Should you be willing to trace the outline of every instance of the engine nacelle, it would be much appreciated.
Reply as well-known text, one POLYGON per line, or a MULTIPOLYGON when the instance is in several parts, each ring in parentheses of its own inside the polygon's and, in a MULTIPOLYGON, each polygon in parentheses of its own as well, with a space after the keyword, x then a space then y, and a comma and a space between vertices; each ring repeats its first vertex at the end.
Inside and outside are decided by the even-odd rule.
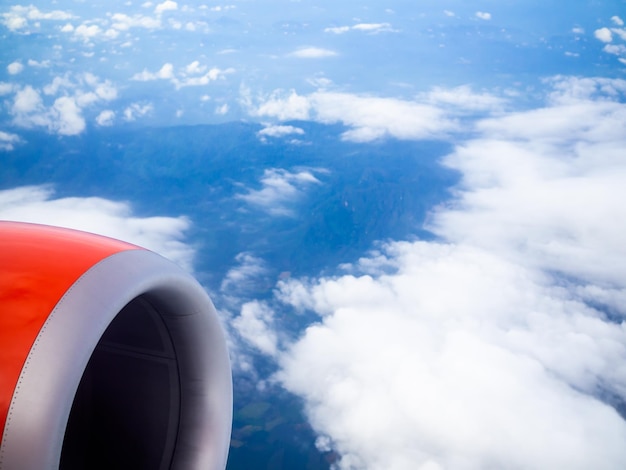
POLYGON ((0 468, 5 470, 78 469, 222 469, 226 466, 232 419, 232 382, 227 347, 214 307, 203 288, 192 277, 171 262, 154 253, 124 242, 78 231, 31 224, 0 222, 0 428, 2 432, 0 468))

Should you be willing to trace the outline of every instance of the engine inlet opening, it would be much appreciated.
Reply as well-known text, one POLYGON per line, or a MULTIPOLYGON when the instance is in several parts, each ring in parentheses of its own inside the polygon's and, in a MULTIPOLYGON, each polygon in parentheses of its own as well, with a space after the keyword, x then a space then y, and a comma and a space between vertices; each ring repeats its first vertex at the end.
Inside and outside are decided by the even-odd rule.
POLYGON ((83 374, 73 402, 66 429, 60 461, 60 469, 166 469, 170 467, 176 443, 180 412, 180 380, 175 352, 168 330, 159 313, 145 298, 139 296, 126 305, 112 321, 98 343, 83 374))

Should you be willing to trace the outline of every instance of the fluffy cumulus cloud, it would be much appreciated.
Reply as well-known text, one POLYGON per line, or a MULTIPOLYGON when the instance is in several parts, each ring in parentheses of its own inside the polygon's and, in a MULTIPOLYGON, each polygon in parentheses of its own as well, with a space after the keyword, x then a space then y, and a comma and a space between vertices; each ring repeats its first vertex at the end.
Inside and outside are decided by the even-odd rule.
POLYGON ((278 337, 277 333, 273 327, 274 322, 273 315, 273 311, 264 304, 256 301, 252 301, 244 304, 241 308, 239 316, 233 320, 232 325, 237 331, 240 336, 262 353, 274 356, 278 350, 278 337))
POLYGON ((177 2, 171 0, 167 0, 155 6, 155 13, 157 14, 161 14, 166 11, 173 11, 178 9, 178 5, 177 2))
POLYGON ((113 125, 115 118, 115 112, 111 110, 103 110, 96 118, 96 123, 100 126, 109 126, 113 125))
POLYGON ((45 11, 40 10, 35 6, 31 5, 27 6, 15 5, 10 8, 8 12, 2 13, 2 24, 10 30, 15 31, 25 30, 32 25, 36 25, 41 21, 61 21, 75 18, 71 13, 59 10, 45 11))
POLYGON ((599 40, 603 42, 607 43, 612 41, 612 34, 610 29, 605 27, 598 29, 594 32, 594 36, 599 40))
POLYGON ((543 107, 480 119, 471 138, 459 144, 443 163, 463 175, 451 201, 433 211, 428 226, 438 237, 436 241, 388 242, 350 267, 345 275, 279 282, 273 302, 246 304, 236 325, 251 346, 274 358, 280 368, 274 379, 303 398, 310 421, 319 434, 318 447, 339 451, 338 469, 549 468, 622 468, 626 463, 626 421, 623 415, 626 398, 626 254, 622 239, 626 229, 626 155, 626 81, 556 77, 551 82, 552 90, 543 107), (294 342, 281 337, 274 311, 284 307, 314 312, 320 317, 294 342))
POLYGON ((293 211, 290 206, 303 194, 303 190, 312 184, 320 184, 320 181, 309 171, 304 170, 295 173, 287 171, 283 169, 269 169, 264 171, 261 181, 261 189, 249 189, 243 194, 238 195, 237 198, 242 200, 251 205, 261 209, 274 216, 290 216, 294 215, 293 211))
POLYGON ((21 62, 17 61, 10 63, 7 67, 7 71, 10 75, 14 75, 18 74, 22 72, 24 68, 24 66, 21 62))
POLYGON ((469 113, 482 112, 495 112, 501 109, 504 104, 503 100, 487 93, 475 93, 468 87, 464 86, 449 90, 438 88, 419 96, 414 100, 406 100, 366 96, 321 90, 308 95, 300 95, 293 91, 286 93, 282 91, 276 91, 269 95, 254 99, 246 89, 241 90, 242 103, 253 116, 272 117, 281 120, 302 120, 311 119, 325 123, 341 122, 351 128, 343 134, 343 139, 361 142, 366 142, 389 136, 404 139, 414 139, 439 137, 460 128, 458 118, 469 113))
POLYGON ((162 79, 173 79, 174 75, 173 71, 174 69, 172 63, 166 63, 156 72, 149 72, 146 68, 140 73, 138 73, 132 76, 131 80, 142 81, 150 81, 162 79))
POLYGON ((490 13, 488 12, 477 11, 475 14, 476 17, 482 20, 487 20, 485 21, 491 20, 492 17, 490 13))
POLYGON ((15 125, 28 128, 37 127, 42 127, 51 132, 61 135, 74 135, 82 133, 86 127, 86 120, 84 116, 84 110, 100 103, 109 102, 117 98, 117 89, 107 80, 103 81, 94 75, 89 73, 85 74, 57 76, 40 90, 29 85, 16 89, 10 110, 15 125))
POLYGON ((617 60, 626 66, 626 28, 624 28, 624 22, 619 16, 614 16, 610 19, 614 27, 603 27, 594 31, 595 38, 604 43, 603 51, 609 54, 617 56, 617 60))
POLYGON ((165 80, 169 81, 178 89, 191 86, 204 86, 218 80, 223 79, 228 75, 235 72, 234 68, 221 69, 214 67, 209 69, 206 65, 201 65, 199 61, 194 61, 176 72, 172 63, 165 63, 157 72, 151 72, 146 69, 139 73, 133 75, 131 79, 137 81, 146 81, 165 80))
POLYGON ((133 215, 131 207, 127 203, 113 201, 96 197, 73 197, 55 198, 51 188, 42 186, 29 186, 0 191, 0 219, 52 225, 87 231, 123 240, 152 250, 172 260, 191 272, 194 253, 193 248, 185 243, 185 232, 191 225, 186 217, 140 217, 133 215))
POLYGON ((134 28, 152 30, 161 28, 162 24, 159 18, 138 14, 130 16, 123 13, 116 13, 111 16, 111 28, 118 31, 127 31, 134 28))

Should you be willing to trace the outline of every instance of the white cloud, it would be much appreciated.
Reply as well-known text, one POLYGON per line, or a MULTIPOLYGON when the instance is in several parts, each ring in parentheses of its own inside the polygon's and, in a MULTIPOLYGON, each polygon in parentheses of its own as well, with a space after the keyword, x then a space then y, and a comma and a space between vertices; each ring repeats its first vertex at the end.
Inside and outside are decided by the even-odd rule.
POLYGON ((18 135, 8 132, 0 131, 0 150, 5 151, 10 151, 14 149, 15 144, 19 143, 21 140, 18 135))
POLYGON ((3 17, 4 18, 2 22, 8 29, 12 31, 16 31, 25 28, 28 24, 26 18, 16 15, 10 15, 4 12, 3 17))
POLYGON ((22 63, 18 61, 14 61, 7 66, 7 70, 10 75, 15 75, 20 73, 23 71, 24 67, 22 63))
POLYGON ((607 52, 607 53, 620 56, 622 55, 626 55, 626 46, 621 44, 617 45, 618 44, 607 44, 603 47, 603 51, 607 52))
POLYGON ((27 62, 29 66, 33 67, 42 68, 46 68, 50 67, 51 63, 50 60, 37 61, 30 58, 27 62))
POLYGON ((83 114, 83 110, 100 102, 114 100, 117 96, 117 90, 108 80, 102 81, 95 75, 88 73, 77 75, 67 74, 63 76, 56 76, 51 83, 43 87, 43 93, 48 101, 46 105, 39 91, 30 86, 18 90, 14 97, 11 112, 14 124, 24 127, 45 127, 48 131, 62 135, 74 135, 79 134, 85 130, 86 124, 83 114))
POLYGON ((215 114, 220 115, 226 115, 229 111, 229 105, 226 103, 223 104, 215 108, 215 114))
POLYGON ((475 14, 476 17, 483 20, 491 20, 492 17, 490 13, 486 12, 477 11, 475 14))
POLYGON ((200 62, 196 60, 192 62, 185 67, 185 73, 190 74, 195 74, 195 75, 199 74, 204 73, 207 67, 204 65, 200 65, 200 62))
MULTIPOLYGON (((614 379, 610 364, 623 362, 626 336, 622 328, 605 322, 582 305, 544 284, 541 276, 484 251, 465 246, 418 242, 390 244, 385 250, 386 262, 397 266, 395 274, 321 279, 313 285, 299 284, 305 300, 323 316, 322 323, 309 327, 302 338, 278 356, 281 369, 277 377, 287 389, 305 398, 311 423, 318 432, 328 437, 343 457, 337 468, 393 469, 434 468, 618 468, 626 457, 621 441, 626 437, 626 425, 616 412, 588 394, 602 378, 614 379), (593 377, 593 370, 603 377, 593 377)), ((298 300, 285 297, 297 306, 298 300)))
POLYGON ((390 135, 398 138, 411 139, 416 139, 439 134, 443 131, 453 129, 455 125, 445 118, 442 111, 435 107, 393 99, 384 99, 373 97, 358 97, 336 93, 326 93, 318 97, 318 113, 321 121, 334 122, 341 121, 354 128, 344 133, 344 137, 349 140, 365 142, 390 135))
POLYGON ((314 87, 320 89, 324 89, 328 88, 333 85, 333 84, 332 80, 322 76, 318 77, 316 77, 307 79, 307 83, 308 83, 314 87))
POLYGON ((223 79, 227 76, 235 72, 234 68, 222 69, 213 67, 201 76, 177 78, 173 79, 172 82, 176 87, 178 89, 190 86, 204 86, 216 80, 223 79))
POLYGON ((320 182, 310 171, 301 171, 297 173, 293 173, 282 169, 269 169, 264 171, 261 181, 262 188, 258 190, 248 189, 246 193, 238 195, 237 198, 242 200, 265 211, 271 215, 278 216, 292 216, 293 212, 290 205, 298 199, 303 194, 303 189, 312 184, 320 184, 320 182))
POLYGON ((398 32, 388 23, 359 23, 352 26, 348 26, 330 27, 324 29, 324 32, 338 34, 342 34, 351 31, 358 31, 365 32, 373 34, 384 32, 398 32))
POLYGON ((43 104, 40 94, 31 86, 27 86, 17 92, 13 100, 12 113, 20 115, 25 114, 40 110, 42 108, 43 104))
POLYGON ((135 15, 131 16, 121 13, 112 14, 111 21, 111 28, 121 31, 126 31, 132 28, 142 28, 152 30, 161 28, 161 23, 160 19, 142 15, 135 15))
POLYGON ((58 134, 63 135, 76 135, 81 133, 86 127, 85 121, 82 115, 81 109, 77 104, 75 98, 64 96, 55 100, 52 109, 52 119, 51 124, 58 134))
POLYGON ((580 27, 574 27, 572 30, 573 33, 576 34, 584 34, 585 32, 584 28, 580 27))
POLYGON ((190 86, 203 86, 215 81, 235 72, 235 70, 231 68, 226 69, 212 68, 200 76, 190 76, 206 70, 207 66, 201 66, 198 61, 194 61, 183 69, 183 71, 176 76, 173 65, 169 63, 164 64, 159 71, 154 73, 144 69, 143 71, 132 76, 130 80, 141 81, 168 80, 178 89, 190 86))
POLYGON ((234 258, 238 265, 230 269, 225 276, 220 286, 220 291, 223 293, 231 292, 240 293, 245 290, 249 290, 251 285, 256 283, 267 274, 267 269, 264 262, 260 258, 256 257, 250 253, 244 252, 239 254, 234 258))
POLYGON ((394 31, 389 23, 360 23, 351 27, 352 30, 374 33, 388 31, 394 31))
POLYGON ((284 136, 296 134, 297 135, 304 135, 304 130, 300 128, 292 126, 278 125, 270 125, 259 131, 257 135, 261 137, 275 137, 279 138, 284 136))
POLYGON ((55 95, 62 89, 72 90, 77 86, 70 78, 68 74, 64 76, 55 76, 51 82, 43 87, 43 91, 45 95, 55 95))
POLYGON ((444 106, 451 106, 463 111, 471 112, 476 111, 498 111, 504 106, 505 101, 501 98, 485 92, 481 93, 475 93, 468 85, 452 88, 435 87, 430 91, 420 95, 420 99, 427 103, 444 106))
POLYGON ((131 78, 131 80, 142 81, 150 81, 162 79, 174 79, 173 66, 171 63, 165 63, 157 72, 153 73, 145 69, 140 73, 135 74, 131 78))
POLYGON ((8 95, 14 91, 15 91, 16 86, 14 84, 5 82, 0 82, 0 96, 8 95))
POLYGON ((72 30, 75 37, 86 42, 98 36, 100 36, 103 32, 99 26, 95 24, 82 24, 72 30))
POLYGON ((324 29, 324 32, 332 33, 337 34, 342 34, 350 31, 352 27, 348 26, 342 26, 338 27, 329 27, 324 29))
POLYGON ((318 313, 319 322, 308 327, 296 342, 279 340, 280 332, 268 302, 247 307, 242 337, 277 361, 280 369, 275 377, 284 387, 303 398, 310 422, 321 437, 319 446, 339 451, 338 469, 533 468, 622 468, 626 462, 626 421, 612 406, 626 403, 626 306, 626 249, 622 241, 626 228, 626 158, 626 80, 557 77, 548 82, 554 87, 543 107, 479 120, 472 137, 458 143, 443 163, 463 175, 451 201, 433 210, 428 226, 438 237, 438 241, 390 242, 360 261, 349 275, 280 282, 274 302, 318 313), (255 331, 266 343, 256 344, 255 331))
POLYGON ((616 34, 621 40, 626 41, 626 29, 622 28, 611 28, 612 33, 616 34))
MULTIPOLYGON (((447 159, 448 164, 463 172, 466 185, 474 189, 463 193, 456 210, 450 210, 436 220, 436 231, 443 231, 448 239, 460 240, 495 251, 507 249, 508 256, 522 256, 524 264, 543 269, 562 272, 595 283, 619 284, 626 274, 626 269, 620 260, 626 260, 626 250, 621 244, 619 233, 626 228, 620 221, 626 218, 626 210, 620 204, 623 182, 626 175, 626 166, 619 156, 621 147, 626 144, 626 107, 618 101, 609 100, 610 94, 602 90, 612 81, 596 81, 596 89, 602 96, 602 100, 574 99, 565 92, 549 107, 483 121, 478 128, 488 137, 468 142, 447 159), (507 162, 497 155, 508 155, 507 162), (473 229, 467 227, 470 218, 473 229), (564 159, 564 151, 570 160, 564 159), (605 220, 613 220, 609 226, 605 220)), ((626 96, 626 82, 615 80, 615 86, 626 96)), ((578 84, 575 78, 568 86, 575 89, 588 87, 590 83, 578 84)))
POLYGON ((372 97, 333 92, 320 91, 307 96, 301 96, 292 91, 287 97, 276 92, 251 111, 253 115, 275 117, 281 120, 296 119, 312 119, 326 123, 342 122, 353 129, 344 133, 343 137, 348 140, 364 142, 390 136, 403 139, 416 139, 439 135, 456 128, 456 124, 445 115, 444 111, 432 105, 416 102, 387 98, 372 97))
MULTIPOLYGON (((255 116, 268 116, 275 117, 281 120, 292 120, 290 119, 307 120, 310 118, 310 112, 312 106, 309 97, 298 95, 295 91, 291 91, 286 97, 279 91, 273 93, 255 108, 250 109, 251 114, 255 116)), ((248 103, 250 96, 243 95, 244 103, 248 103)))
POLYGON ((273 312, 261 303, 254 301, 243 305, 239 316, 233 320, 232 324, 236 331, 250 344, 261 352, 272 356, 276 354, 277 350, 278 338, 276 332, 273 328, 273 312))
POLYGON ((594 31, 594 36, 599 40, 606 43, 613 41, 611 30, 605 27, 604 27, 594 31))
POLYGON ((178 9, 178 5, 177 2, 171 0, 168 0, 156 5, 155 10, 154 10, 156 14, 161 14, 165 11, 173 11, 178 9))
POLYGON ((59 10, 55 10, 47 12, 43 12, 33 5, 26 6, 14 5, 9 10, 9 11, 2 14, 2 22, 9 30, 14 31, 26 28, 29 24, 29 20, 37 22, 42 20, 49 21, 60 21, 75 18, 75 16, 70 13, 59 10))
POLYGON ((616 16, 612 16, 611 19, 611 21, 615 24, 619 26, 623 26, 624 24, 624 22, 620 17, 616 16))
POLYGON ((152 104, 148 103, 132 103, 131 105, 125 108, 123 113, 125 121, 135 121, 138 117, 142 117, 152 113, 154 109, 152 104))
POLYGON ((454 12, 449 10, 444 10, 443 12, 445 16, 451 17, 455 17, 456 16, 454 12))
POLYGON ((112 126, 115 118, 115 112, 111 110, 102 110, 104 111, 100 112, 96 118, 96 123, 100 126, 112 126))
POLYGON ((233 9, 237 8, 236 7, 235 5, 216 5, 218 6, 210 7, 209 9, 210 11, 215 12, 224 12, 233 9))
POLYGON ((363 142, 389 137, 404 139, 418 139, 439 137, 462 128, 461 118, 478 112, 487 114, 500 112, 506 103, 503 99, 487 93, 475 93, 467 85, 451 89, 435 88, 429 92, 418 95, 415 100, 406 100, 365 96, 321 90, 308 95, 300 95, 293 91, 286 93, 278 89, 266 97, 261 96, 255 99, 245 87, 241 91, 241 101, 251 115, 261 117, 272 117, 282 120, 313 120, 325 123, 341 122, 352 128, 343 134, 343 139, 363 142))
POLYGON ((176 262, 191 272, 194 250, 184 242, 185 232, 190 226, 189 220, 184 217, 139 217, 132 214, 132 209, 128 204, 95 197, 74 197, 54 198, 54 193, 50 188, 42 186, 30 186, 0 191, 0 219, 53 225, 87 231, 123 240, 152 250, 176 262))
POLYGON ((314 47, 304 47, 297 50, 288 54, 288 57, 301 58, 308 59, 323 58, 336 56, 338 54, 336 52, 331 50, 322 48, 314 47))

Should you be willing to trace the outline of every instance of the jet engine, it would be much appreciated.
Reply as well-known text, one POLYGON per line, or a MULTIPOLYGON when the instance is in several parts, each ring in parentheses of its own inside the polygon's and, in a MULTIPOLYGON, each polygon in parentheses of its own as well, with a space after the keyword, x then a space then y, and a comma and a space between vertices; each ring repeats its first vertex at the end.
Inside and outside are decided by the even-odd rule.
POLYGON ((175 264, 150 251, 117 240, 68 229, 15 222, 0 222, 0 429, 3 433, 0 448, 0 468, 4 470, 81 469, 225 469, 228 452, 232 418, 232 380, 227 348, 222 328, 210 299, 195 279, 175 264))

